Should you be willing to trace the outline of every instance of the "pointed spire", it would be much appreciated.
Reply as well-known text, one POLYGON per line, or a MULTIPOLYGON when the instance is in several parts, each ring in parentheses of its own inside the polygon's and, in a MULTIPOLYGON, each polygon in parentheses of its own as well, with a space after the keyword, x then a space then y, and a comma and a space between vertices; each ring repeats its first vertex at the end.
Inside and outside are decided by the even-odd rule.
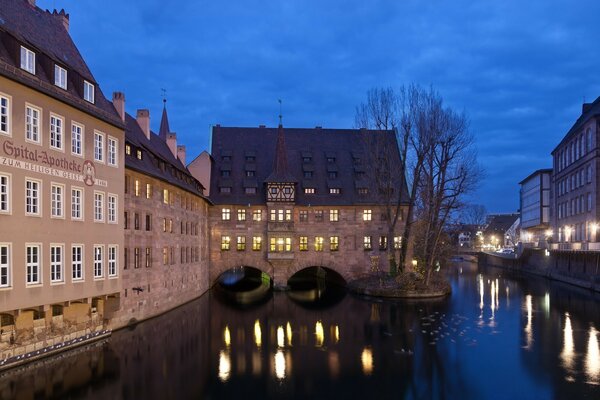
POLYGON ((164 140, 166 141, 167 137, 167 136, 170 132, 170 130, 167 113, 166 108, 166 98, 164 98, 163 101, 163 109, 160 126, 159 133, 159 137, 164 140))
POLYGON ((293 183, 297 182, 290 172, 288 171, 287 156, 287 152, 285 142, 285 138, 283 126, 281 123, 278 128, 277 139, 273 171, 266 180, 267 183, 293 183))

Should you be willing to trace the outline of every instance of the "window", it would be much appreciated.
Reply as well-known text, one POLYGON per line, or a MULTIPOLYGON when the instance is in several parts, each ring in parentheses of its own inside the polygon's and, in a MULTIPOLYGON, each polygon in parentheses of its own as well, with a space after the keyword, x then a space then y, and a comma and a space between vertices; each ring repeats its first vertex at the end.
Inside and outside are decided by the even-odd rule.
POLYGON ((313 172, 311 171, 304 171, 304 178, 312 178, 313 176, 313 172))
POLYGON ((222 236, 221 239, 221 250, 229 250, 230 248, 230 236, 222 236))
POLYGON ((134 250, 134 268, 136 269, 140 268, 140 249, 139 247, 135 247, 134 250))
POLYGON ((10 246, 7 244, 0 244, 0 287, 11 287, 11 263, 10 246))
POLYGON ((79 280, 83 279, 83 245, 72 245, 72 280, 79 280))
POLYGON ((167 218, 163 218, 163 232, 167 232, 167 218))
POLYGON ((291 221, 292 219, 291 210, 285 210, 281 209, 277 210, 274 209, 270 210, 270 220, 273 221, 291 221))
POLYGON ((131 146, 130 144, 126 144, 125 147, 125 154, 127 155, 131 155, 131 146))
POLYGON ((21 45, 20 52, 20 68, 32 74, 35 74, 35 53, 32 51, 22 46, 21 45))
MULTIPOLYGON (((108 246, 108 273, 109 277, 112 277, 117 276, 118 267, 117 266, 118 254, 117 250, 117 246, 113 245, 109 245, 111 246, 108 246)), ((139 252, 139 247, 135 249, 139 252)))
POLYGON ((0 177, 0 213, 10 213, 10 190, 11 192, 10 177, 7 175, 3 175, 3 173, 0 177))
POLYGON ((335 222, 339 221, 339 210, 335 209, 331 209, 333 210, 330 210, 329 215, 330 218, 328 219, 332 222, 335 222))
POLYGON ((270 238, 270 251, 273 252, 287 252, 291 251, 291 238, 287 237, 286 238, 282 237, 274 237, 270 238))
POLYGON ((140 230, 140 222, 139 213, 134 213, 134 229, 136 230, 140 230))
POLYGON ((337 195, 341 193, 341 189, 339 188, 330 188, 329 191, 330 194, 334 194, 337 195))
POLYGON ((310 163, 312 161, 312 157, 308 157, 308 156, 306 157, 302 157, 303 163, 310 163))
POLYGON ((370 250, 372 249, 371 236, 364 236, 363 241, 363 246, 364 250, 370 250))
POLYGON ((255 171, 251 170, 247 170, 246 173, 246 177, 254 177, 255 175, 255 171))
POLYGON ((63 134, 64 118, 54 115, 50 115, 50 147, 55 149, 62 150, 63 148, 63 134))
POLYGON ((135 197, 139 197, 141 192, 140 183, 141 182, 137 179, 135 179, 134 184, 134 191, 135 197))
POLYGON ((37 181, 26 179, 26 215, 40 215, 40 196, 41 182, 37 181))
POLYGON ((151 267, 152 263, 152 248, 150 247, 146 247, 145 252, 145 267, 147 268, 151 267))
POLYGON ((231 160, 231 156, 229 156, 223 155, 222 157, 222 161, 226 162, 230 162, 231 160))
POLYGON ((225 221, 229 221, 231 218, 231 209, 227 208, 223 208, 222 211, 222 220, 225 221))
POLYGON ((142 160, 143 156, 142 150, 141 149, 137 149, 136 152, 136 157, 138 160, 142 160))
POLYGON ((367 195, 368 193, 368 189, 366 188, 359 188, 358 190, 358 194, 361 195, 367 195))
POLYGON ((117 166, 118 154, 118 144, 117 139, 114 138, 110 136, 108 136, 107 145, 108 149, 107 160, 108 165, 115 166, 117 166))
POLYGON ((329 171, 331 172, 328 172, 328 178, 331 179, 336 179, 337 177, 337 172, 333 171, 329 171))
POLYGON ((246 248, 246 237, 244 236, 238 236, 237 239, 237 250, 240 251, 244 251, 246 248))
POLYGON ((98 132, 94 132, 94 159, 95 161, 104 162, 104 134, 98 132))
POLYGON ((318 236, 316 237, 315 238, 315 251, 323 251, 323 247, 324 239, 323 237, 318 236))
POLYGON ((51 245, 50 248, 50 274, 51 282, 63 282, 63 246, 51 245))
POLYGON ((220 193, 225 194, 230 194, 231 192, 231 187, 220 187, 220 193))
POLYGON ((55 72, 54 84, 59 87, 66 90, 67 88, 67 73, 66 69, 63 68, 58 65, 55 64, 54 72, 55 72))
POLYGON ((146 197, 147 199, 151 199, 152 197, 152 185, 149 183, 147 183, 146 186, 146 197))
POLYGON ((337 236, 331 236, 330 239, 330 251, 338 251, 339 249, 339 237, 337 236))
POLYGON ((80 156, 84 155, 83 154, 82 140, 83 134, 83 126, 73 123, 71 131, 72 135, 71 136, 71 150, 72 154, 80 156))
POLYGON ((304 193, 307 194, 315 194, 315 188, 304 188, 304 193))
POLYGON ((255 221, 260 222, 262 219, 262 210, 253 210, 252 215, 253 221, 255 221))
POLYGON ((113 224, 117 223, 117 210, 118 206, 117 205, 117 197, 118 196, 109 194, 108 197, 108 223, 113 223, 113 224))
POLYGON ((230 170, 222 170, 221 173, 221 177, 230 177, 230 170))
POLYGON ((253 251, 257 251, 261 250, 262 238, 263 237, 258 236, 254 236, 253 238, 252 249, 253 251))
POLYGON ((25 125, 25 140, 40 144, 40 121, 41 111, 37 108, 28 105, 26 106, 25 125))
POLYGON ((299 212, 299 221, 302 222, 308 222, 308 211, 306 210, 302 210, 300 211, 299 212))
POLYGON ((9 129, 10 125, 9 124, 10 113, 9 112, 9 99, 6 97, 0 95, 0 133, 5 134, 10 134, 9 129))
POLYGON ((95 95, 94 90, 94 85, 88 81, 84 80, 84 100, 85 100, 91 103, 94 103, 94 99, 95 95))
POLYGON ((394 236, 394 249, 400 249, 401 247, 402 240, 401 236, 394 236))
POLYGON ((104 222, 104 194, 100 192, 95 192, 94 195, 94 221, 97 222, 104 222))
POLYGON ((64 187, 56 184, 51 184, 51 217, 56 218, 64 218, 63 195, 64 187))
POLYGON ((148 214, 147 213, 145 220, 145 230, 147 231, 151 231, 152 221, 152 215, 148 214))
POLYGON ((163 252, 162 250, 163 258, 163 265, 168 265, 168 247, 164 246, 166 247, 163 247, 163 252))
POLYGON ((247 162, 255 162, 255 156, 247 156, 245 157, 246 161, 247 162))
POLYGON ((330 163, 335 163, 335 159, 336 161, 335 157, 327 157, 327 162, 330 163))
POLYGON ((104 250, 103 246, 96 245, 95 247, 94 245, 94 278, 102 278, 104 273, 103 268, 103 250, 104 250))
POLYGON ((588 212, 592 211, 592 205, 593 207, 592 199, 592 195, 593 194, 589 193, 587 195, 587 210, 588 212))
POLYGON ((163 203, 165 204, 169 204, 169 193, 168 189, 163 189, 163 203))
POLYGON ((363 221, 371 221, 372 219, 372 210, 368 209, 364 209, 366 210, 363 210, 363 221))
POLYGON ((315 213, 315 221, 318 222, 323 222, 323 210, 316 210, 315 213))
POLYGON ((385 236, 380 236, 379 239, 379 250, 387 250, 387 237, 385 236))
POLYGON ((246 210, 244 209, 238 209, 237 212, 237 217, 238 221, 245 221, 246 219, 246 210))
POLYGON ((308 249, 308 237, 306 236, 300 236, 299 239, 299 250, 302 251, 307 251, 308 249))
POLYGON ((253 195, 257 193, 256 188, 254 187, 246 187, 245 190, 245 194, 253 195))
POLYGON ((40 253, 41 245, 26 245, 26 283, 30 285, 33 284, 37 284, 41 283, 41 276, 40 253))
POLYGON ((83 190, 79 188, 71 188, 71 218, 77 220, 83 220, 83 212, 82 208, 83 202, 83 190))

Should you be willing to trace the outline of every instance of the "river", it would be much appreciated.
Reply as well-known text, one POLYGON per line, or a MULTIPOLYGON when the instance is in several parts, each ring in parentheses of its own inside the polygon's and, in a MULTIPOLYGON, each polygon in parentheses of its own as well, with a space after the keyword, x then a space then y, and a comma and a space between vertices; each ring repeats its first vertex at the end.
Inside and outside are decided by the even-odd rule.
POLYGON ((498 269, 456 264, 447 272, 454 292, 447 299, 422 301, 386 301, 356 296, 332 287, 322 287, 294 294, 277 291, 258 304, 241 306, 228 303, 211 291, 197 300, 156 318, 114 333, 108 341, 3 374, 0 378, 0 399, 58 398, 63 399, 255 399, 278 398, 341 399, 345 398, 398 399, 600 399, 600 296, 578 288, 537 278, 515 276, 498 269), (309 302, 318 293, 321 301, 309 302))

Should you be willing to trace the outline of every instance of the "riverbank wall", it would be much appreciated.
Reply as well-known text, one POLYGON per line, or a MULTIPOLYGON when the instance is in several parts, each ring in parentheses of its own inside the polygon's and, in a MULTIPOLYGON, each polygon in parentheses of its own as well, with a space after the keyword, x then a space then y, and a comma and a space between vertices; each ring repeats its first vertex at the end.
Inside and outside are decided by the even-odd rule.
POLYGON ((478 264, 504 268, 512 271, 525 273, 540 276, 574 285, 595 291, 600 292, 600 252, 556 251, 547 251, 543 249, 524 249, 518 256, 489 253, 482 252, 478 255, 478 264))

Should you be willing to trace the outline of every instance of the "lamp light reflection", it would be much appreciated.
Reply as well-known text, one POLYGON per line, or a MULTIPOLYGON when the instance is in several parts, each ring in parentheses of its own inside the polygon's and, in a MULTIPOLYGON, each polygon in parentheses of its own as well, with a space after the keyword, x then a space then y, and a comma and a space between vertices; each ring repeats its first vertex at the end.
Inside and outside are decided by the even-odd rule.
POLYGON ((275 355, 274 357, 275 367, 275 373, 277 378, 281 380, 285 378, 286 376, 286 363, 284 354, 282 350, 278 350, 275 355))
POLYGON ((291 347, 292 345, 292 330, 291 326, 289 322, 287 322, 286 329, 288 345, 289 346, 291 347))
POLYGON ((228 326, 226 326, 224 330, 224 334, 223 335, 225 346, 228 347, 231 345, 231 335, 228 326))
POLYGON ((527 320, 527 324, 525 328, 526 338, 526 349, 530 349, 533 341, 532 322, 532 296, 527 294, 526 299, 527 320))
POLYGON ((337 324, 334 329, 334 341, 336 345, 339 342, 340 338, 339 326, 337 324))
POLYGON ((574 351, 573 332, 569 313, 565 313, 565 326, 563 331, 564 333, 563 348, 560 357, 562 361, 564 368, 568 370, 572 369, 574 365, 574 351))
POLYGON ((596 385, 600 383, 600 350, 597 337, 598 332, 594 326, 590 327, 588 343, 587 352, 585 363, 585 368, 588 379, 588 383, 594 384, 596 385))
POLYGON ((373 370, 373 357, 371 349, 369 347, 365 347, 362 352, 361 357, 362 366, 363 372, 366 375, 371 375, 373 370))
POLYGON ((255 342, 257 346, 257 347, 261 347, 262 341, 262 335, 260 323, 258 319, 255 321, 254 328, 254 332, 255 342))
POLYGON ((222 382, 226 382, 229 379, 231 371, 231 365, 230 356, 228 352, 221 350, 219 356, 219 370, 218 374, 219 378, 222 382))
POLYGON ((315 325, 316 347, 320 347, 323 345, 324 339, 324 333, 323 326, 321 322, 322 321, 317 321, 315 325))
POLYGON ((284 347, 284 343, 285 337, 283 326, 279 326, 277 329, 277 344, 280 348, 284 347))

